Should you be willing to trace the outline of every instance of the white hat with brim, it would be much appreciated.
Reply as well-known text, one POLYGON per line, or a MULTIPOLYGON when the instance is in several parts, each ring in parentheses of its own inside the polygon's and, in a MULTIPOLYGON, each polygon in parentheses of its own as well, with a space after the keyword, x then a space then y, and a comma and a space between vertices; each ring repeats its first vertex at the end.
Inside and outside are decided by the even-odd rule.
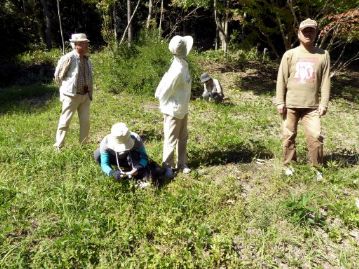
POLYGON ((90 42, 87 38, 86 34, 82 33, 75 33, 77 34, 73 34, 71 35, 71 39, 69 39, 69 41, 74 43, 77 42, 90 42))
POLYGON ((174 55, 181 56, 187 56, 191 50, 193 45, 193 38, 190 36, 182 36, 176 35, 170 40, 169 47, 170 52, 174 55))
POLYGON ((131 136, 131 133, 127 127, 126 124, 122 123, 117 123, 112 126, 110 135, 108 137, 108 146, 116 152, 124 152, 132 149, 135 143, 131 136))

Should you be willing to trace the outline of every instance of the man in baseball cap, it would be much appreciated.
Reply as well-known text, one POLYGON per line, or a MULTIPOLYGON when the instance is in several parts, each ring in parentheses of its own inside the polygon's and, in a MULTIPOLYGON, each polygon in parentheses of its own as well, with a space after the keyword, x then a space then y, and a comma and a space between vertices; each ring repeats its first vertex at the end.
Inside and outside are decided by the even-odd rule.
MULTIPOLYGON (((294 171, 290 164, 297 159, 296 153, 295 140, 297 133, 298 120, 302 120, 307 142, 309 162, 316 167, 323 163, 323 145, 324 137, 321 131, 320 117, 326 114, 328 106, 330 91, 330 57, 328 51, 319 48, 314 45, 318 30, 318 26, 316 21, 309 18, 302 21, 299 26, 298 33, 298 37, 300 44, 298 47, 288 50, 283 56, 278 72, 276 92, 276 104, 278 112, 283 118, 283 148, 285 171, 285 175, 292 175, 294 171)), ((317 179, 322 179, 322 174, 316 169, 317 179)))

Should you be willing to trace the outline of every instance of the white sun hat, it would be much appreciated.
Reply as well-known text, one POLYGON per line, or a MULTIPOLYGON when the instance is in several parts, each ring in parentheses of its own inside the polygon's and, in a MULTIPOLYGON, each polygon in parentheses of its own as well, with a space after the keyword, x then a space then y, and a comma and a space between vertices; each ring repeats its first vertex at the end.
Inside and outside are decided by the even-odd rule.
POLYGON ((69 41, 74 43, 77 42, 84 42, 82 41, 90 42, 87 38, 86 34, 82 33, 75 33, 77 34, 73 34, 72 33, 71 38, 69 41))
POLYGON ((131 136, 131 133, 125 123, 120 122, 118 123, 117 123, 112 126, 110 135, 108 137, 108 146, 116 152, 124 152, 132 149, 135 143, 131 136))
POLYGON ((169 45, 169 49, 172 54, 177 56, 184 57, 188 55, 192 48, 193 44, 193 38, 190 36, 183 36, 175 35, 170 41, 169 45))

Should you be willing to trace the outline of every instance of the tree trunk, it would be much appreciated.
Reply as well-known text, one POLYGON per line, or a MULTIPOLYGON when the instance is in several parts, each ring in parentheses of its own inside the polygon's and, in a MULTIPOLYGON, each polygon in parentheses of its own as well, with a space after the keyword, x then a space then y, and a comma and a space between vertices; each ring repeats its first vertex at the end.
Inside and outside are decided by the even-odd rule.
POLYGON ((224 18, 220 18, 217 13, 217 2, 218 1, 214 0, 214 7, 215 17, 216 27, 218 32, 222 50, 226 53, 228 49, 228 26, 229 16, 228 5, 228 1, 225 2, 225 13, 223 17, 224 18))
POLYGON ((27 8, 26 0, 24 0, 22 1, 23 11, 25 15, 27 13, 27 9, 26 6, 27 8))
POLYGON ((131 15, 131 0, 127 0, 127 17, 128 27, 127 31, 128 37, 128 47, 130 47, 132 42, 133 36, 132 30, 131 15))
POLYGON ((149 30, 152 16, 153 3, 152 0, 149 0, 148 3, 148 14, 146 24, 146 29, 149 30))
POLYGON ((45 41, 47 49, 51 49, 52 47, 51 27, 51 21, 50 14, 48 9, 47 0, 40 0, 43 10, 44 17, 45 21, 45 41))
POLYGON ((113 24, 114 37, 115 43, 117 46, 118 36, 117 27, 118 23, 117 18, 117 13, 116 2, 115 0, 113 7, 113 20, 114 26, 113 24))
POLYGON ((130 18, 126 27, 123 34, 119 44, 120 45, 122 44, 125 38, 126 34, 127 32, 128 34, 128 31, 134 16, 137 11, 138 8, 141 0, 138 0, 138 1, 134 10, 134 11, 130 17, 130 18))
POLYGON ((63 34, 62 25, 61 15, 60 10, 60 6, 59 1, 61 0, 57 0, 57 8, 59 23, 60 32, 61 36, 62 46, 62 52, 64 56, 65 53, 65 46, 63 34))
POLYGON ((215 50, 218 50, 218 42, 219 32, 219 28, 217 24, 218 19, 217 15, 218 17, 217 12, 217 2, 218 1, 214 0, 214 17, 216 26, 216 30, 215 45, 215 50))
POLYGON ((158 26, 159 35, 159 39, 161 38, 162 32, 162 27, 163 11, 163 0, 161 0, 160 16, 159 27, 158 26))

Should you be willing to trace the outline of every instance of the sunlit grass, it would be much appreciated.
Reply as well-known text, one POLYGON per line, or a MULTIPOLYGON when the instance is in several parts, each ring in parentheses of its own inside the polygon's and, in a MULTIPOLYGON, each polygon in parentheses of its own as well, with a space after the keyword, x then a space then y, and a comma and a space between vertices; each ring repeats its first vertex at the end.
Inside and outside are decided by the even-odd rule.
MULTIPOLYGON (((160 163, 162 147, 162 116, 157 108, 157 101, 150 95, 131 94, 121 90, 118 95, 112 95, 98 81, 91 109, 91 139, 87 146, 78 145, 79 126, 77 116, 73 118, 64 150, 57 154, 52 147, 61 106, 58 101, 56 85, 15 86, 0 90, 0 268, 93 268, 222 268, 301 267, 354 268, 358 266, 358 248, 359 210, 355 205, 355 199, 359 197, 358 138, 358 104, 338 98, 333 101, 328 114, 322 121, 326 136, 325 147, 326 161, 323 181, 316 181, 314 171, 305 164, 305 145, 302 129, 298 136, 299 164, 295 166, 296 174, 292 177, 285 177, 281 172, 280 122, 268 94, 257 95, 234 86, 225 90, 229 99, 223 104, 206 103, 200 100, 191 101, 189 120, 189 163, 194 171, 189 175, 179 174, 174 180, 159 188, 138 189, 133 182, 117 183, 103 174, 91 157, 102 137, 108 133, 112 124, 118 121, 125 121, 132 130, 143 136, 150 157, 160 163)), ((228 74, 218 74, 223 81, 228 74)))

